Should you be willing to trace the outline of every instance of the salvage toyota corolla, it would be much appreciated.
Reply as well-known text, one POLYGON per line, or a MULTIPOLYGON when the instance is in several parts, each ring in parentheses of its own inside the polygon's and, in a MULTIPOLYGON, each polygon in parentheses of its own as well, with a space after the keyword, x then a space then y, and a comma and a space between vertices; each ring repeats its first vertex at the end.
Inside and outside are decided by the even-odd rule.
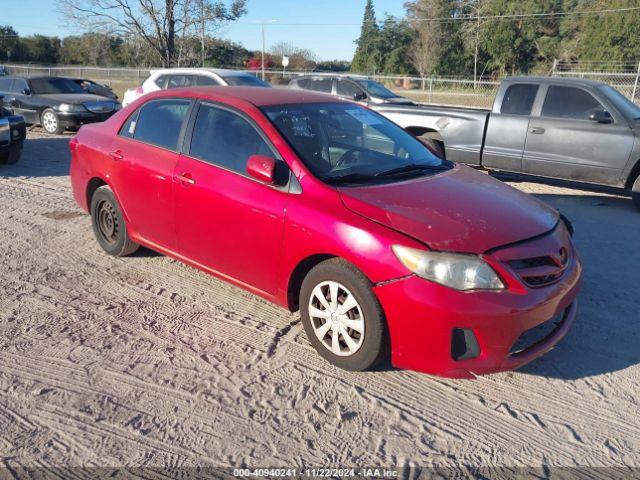
POLYGON ((333 364, 349 370, 368 370, 389 353, 394 366, 451 377, 466 377, 517 368, 551 349, 568 331, 574 322, 582 267, 567 228, 556 211, 536 199, 471 168, 438 159, 410 135, 385 118, 357 104, 316 93, 243 87, 162 90, 144 97, 99 125, 84 125, 70 143, 72 153, 71 176, 75 200, 90 214, 97 241, 108 254, 119 256, 130 254, 142 245, 192 265, 294 311, 299 309, 307 336, 319 354, 333 364))

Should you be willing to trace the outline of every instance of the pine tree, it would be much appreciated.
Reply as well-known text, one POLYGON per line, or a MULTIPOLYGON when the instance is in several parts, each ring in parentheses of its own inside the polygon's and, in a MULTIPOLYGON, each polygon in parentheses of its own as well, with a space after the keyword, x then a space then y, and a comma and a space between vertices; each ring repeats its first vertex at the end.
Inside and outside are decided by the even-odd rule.
POLYGON ((377 24, 372 0, 367 0, 360 36, 356 42, 357 46, 351 67, 352 72, 367 73, 372 73, 380 69, 380 64, 381 60, 379 50, 380 30, 377 24))

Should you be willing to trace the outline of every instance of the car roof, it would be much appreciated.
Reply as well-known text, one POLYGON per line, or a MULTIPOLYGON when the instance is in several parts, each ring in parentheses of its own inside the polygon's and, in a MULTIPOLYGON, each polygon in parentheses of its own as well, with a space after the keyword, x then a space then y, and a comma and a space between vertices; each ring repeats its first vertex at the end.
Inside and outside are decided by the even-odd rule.
POLYGON ((564 76, 560 77, 555 76, 551 77, 547 76, 510 76, 503 81, 510 83, 523 83, 527 82, 544 83, 551 83, 562 84, 564 83, 573 85, 592 86, 599 86, 605 83, 588 79, 564 76))
POLYGON ((226 69, 204 68, 166 68, 162 69, 153 69, 149 72, 154 75, 165 74, 203 74, 210 73, 222 76, 254 76, 250 73, 236 70, 226 69))
POLYGON ((282 88, 267 89, 263 87, 229 86, 209 86, 203 87, 180 88, 156 91, 142 98, 153 98, 174 97, 195 98, 233 103, 235 101, 245 102, 258 107, 287 104, 314 103, 344 103, 345 101, 335 96, 303 90, 297 90, 282 88))

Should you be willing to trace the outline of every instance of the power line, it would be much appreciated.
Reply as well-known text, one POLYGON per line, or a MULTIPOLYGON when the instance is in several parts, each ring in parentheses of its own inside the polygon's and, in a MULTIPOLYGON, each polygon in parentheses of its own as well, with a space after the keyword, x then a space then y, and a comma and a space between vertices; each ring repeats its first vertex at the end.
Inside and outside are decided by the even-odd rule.
MULTIPOLYGON (((468 15, 456 17, 411 18, 410 22, 449 22, 456 21, 499 20, 514 20, 528 18, 563 17, 570 16, 580 16, 596 14, 617 13, 633 11, 639 11, 640 7, 628 7, 624 8, 594 10, 590 10, 570 12, 548 12, 498 15, 468 15)), ((276 20, 271 20, 269 25, 292 26, 359 26, 366 22, 353 23, 349 22, 330 23, 326 22, 283 22, 276 20)), ((263 23, 260 21, 236 21, 229 24, 255 25, 263 23)), ((392 19, 388 19, 374 22, 377 24, 383 24, 392 19)), ((391 21, 403 21, 406 19, 394 19, 391 21)))

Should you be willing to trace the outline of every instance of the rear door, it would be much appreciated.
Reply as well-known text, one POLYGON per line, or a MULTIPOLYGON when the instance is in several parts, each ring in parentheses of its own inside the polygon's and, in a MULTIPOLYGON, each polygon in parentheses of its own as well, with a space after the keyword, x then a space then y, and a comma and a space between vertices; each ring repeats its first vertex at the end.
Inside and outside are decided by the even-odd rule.
POLYGON ((132 231, 151 243, 172 250, 176 248, 173 203, 173 174, 177 161, 179 144, 191 102, 184 99, 160 99, 147 102, 131 115, 113 142, 109 153, 112 163, 112 181, 123 209, 129 220, 132 231))
POLYGON ((534 83, 513 83, 506 88, 499 110, 495 110, 489 115, 482 160, 483 165, 487 167, 516 172, 522 171, 522 160, 532 109, 539 90, 539 85, 534 83))
POLYGON ((606 99, 583 87, 551 84, 546 87, 544 102, 538 115, 532 117, 529 127, 523 161, 524 173, 580 181, 608 184, 615 184, 628 160, 634 141, 626 121, 616 112, 607 107, 606 99), (609 109, 614 121, 609 124, 601 123, 588 119, 591 113, 609 109))
POLYGON ((258 127, 245 115, 220 105, 203 103, 196 114, 190 144, 185 146, 185 154, 181 155, 175 170, 175 213, 179 251, 184 256, 219 273, 269 294, 274 294, 276 289, 276 274, 280 260, 285 211, 288 194, 285 188, 267 185, 250 178, 246 172, 247 159, 252 155, 259 154, 277 158, 278 154, 258 127))

